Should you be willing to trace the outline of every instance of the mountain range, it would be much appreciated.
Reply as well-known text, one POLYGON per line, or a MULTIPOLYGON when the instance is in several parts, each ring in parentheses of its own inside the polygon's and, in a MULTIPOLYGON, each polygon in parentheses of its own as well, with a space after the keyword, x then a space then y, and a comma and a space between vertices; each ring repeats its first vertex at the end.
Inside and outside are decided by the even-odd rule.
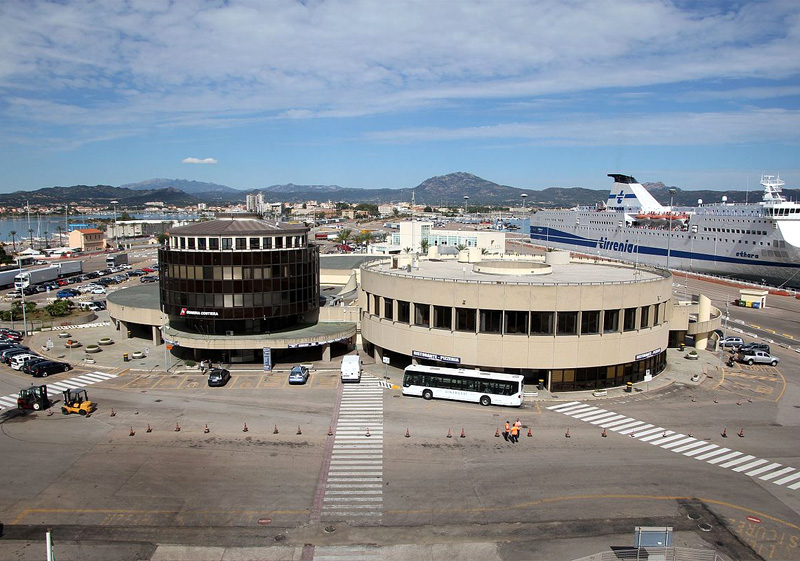
MULTIPOLYGON (((413 198, 417 204, 436 206, 463 206, 466 197, 469 205, 521 206, 523 193, 528 207, 570 207, 576 205, 593 205, 607 200, 609 189, 587 189, 579 187, 552 187, 541 190, 524 189, 498 184, 465 172, 458 172, 427 179, 415 187, 396 189, 362 189, 342 187, 337 185, 306 185, 284 184, 243 191, 219 184, 179 179, 158 178, 116 187, 105 185, 42 188, 34 191, 20 191, 0 195, 0 206, 22 206, 25 200, 32 205, 78 204, 98 206, 116 201, 119 208, 134 208, 143 206, 145 202, 160 201, 168 205, 186 206, 203 202, 213 205, 245 202, 245 195, 261 192, 269 202, 302 202, 310 200, 356 203, 410 202, 413 198)), ((760 193, 747 193, 743 191, 682 190, 675 186, 674 204, 678 206, 694 206, 699 198, 707 202, 716 202, 726 195, 729 202, 741 202, 759 200, 760 193)), ((658 201, 665 205, 670 203, 669 187, 660 182, 643 184, 658 201)), ((788 189, 783 191, 787 198, 797 200, 800 196, 800 190, 788 189)))

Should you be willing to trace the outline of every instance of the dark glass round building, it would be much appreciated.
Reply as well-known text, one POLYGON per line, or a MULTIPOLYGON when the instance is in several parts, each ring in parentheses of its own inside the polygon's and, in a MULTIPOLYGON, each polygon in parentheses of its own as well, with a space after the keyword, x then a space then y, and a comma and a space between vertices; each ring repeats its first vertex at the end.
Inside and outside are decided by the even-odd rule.
POLYGON ((270 333, 317 321, 319 312, 319 247, 308 243, 308 227, 262 220, 253 214, 235 214, 218 215, 216 220, 196 223, 171 229, 168 233, 168 242, 159 251, 161 305, 172 327, 209 335, 225 335, 270 333))

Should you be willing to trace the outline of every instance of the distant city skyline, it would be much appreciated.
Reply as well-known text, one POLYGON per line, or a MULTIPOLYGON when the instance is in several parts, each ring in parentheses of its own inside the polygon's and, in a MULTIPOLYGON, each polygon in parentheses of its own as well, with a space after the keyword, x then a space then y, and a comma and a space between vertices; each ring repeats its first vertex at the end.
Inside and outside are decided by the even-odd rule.
POLYGON ((459 2, 336 0, 322 2, 231 0, 217 4, 193 0, 164 4, 70 1, 13 0, 0 4, 3 56, 0 62, 0 192, 82 184, 122 185, 160 177, 212 182, 244 190, 285 183, 338 185, 351 188, 410 188, 433 176, 464 171, 497 183, 525 189, 556 187, 609 188, 608 172, 628 173, 641 182, 661 182, 687 189, 757 189, 761 173, 780 175, 788 188, 800 188, 800 3, 774 0, 756 2, 660 0, 523 1, 507 3, 466 0, 459 2))

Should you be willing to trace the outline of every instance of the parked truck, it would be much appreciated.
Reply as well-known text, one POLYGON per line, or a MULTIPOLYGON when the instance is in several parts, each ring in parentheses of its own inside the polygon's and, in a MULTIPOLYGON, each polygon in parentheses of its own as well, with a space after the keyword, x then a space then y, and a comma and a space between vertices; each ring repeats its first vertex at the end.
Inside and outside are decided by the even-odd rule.
POLYGON ((21 290, 42 283, 58 279, 62 268, 58 265, 51 266, 38 269, 24 270, 15 276, 14 284, 16 289, 21 290))
POLYGON ((59 277, 63 278, 81 274, 83 273, 83 261, 67 261, 59 263, 55 264, 61 268, 59 277))
POLYGON ((15 277, 20 273, 20 269, 13 269, 0 272, 0 288, 3 288, 14 285, 15 277))
POLYGON ((108 268, 117 267, 123 264, 128 264, 128 253, 116 253, 106 256, 106 267, 108 268))

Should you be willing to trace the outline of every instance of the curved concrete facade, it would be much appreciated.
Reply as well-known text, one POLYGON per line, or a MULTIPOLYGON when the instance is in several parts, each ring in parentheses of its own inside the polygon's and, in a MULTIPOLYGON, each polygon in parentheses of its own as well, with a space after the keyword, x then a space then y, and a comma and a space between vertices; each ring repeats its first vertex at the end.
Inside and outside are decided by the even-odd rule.
POLYGON ((544 379, 551 390, 586 389, 611 386, 641 380, 648 369, 653 375, 663 370, 669 334, 672 277, 665 271, 586 262, 552 263, 552 275, 495 275, 478 272, 493 267, 451 262, 421 261, 417 269, 392 269, 392 262, 383 260, 361 266, 362 337, 381 356, 385 351, 404 357, 442 364, 447 363, 498 371, 522 373, 535 380, 544 379))

